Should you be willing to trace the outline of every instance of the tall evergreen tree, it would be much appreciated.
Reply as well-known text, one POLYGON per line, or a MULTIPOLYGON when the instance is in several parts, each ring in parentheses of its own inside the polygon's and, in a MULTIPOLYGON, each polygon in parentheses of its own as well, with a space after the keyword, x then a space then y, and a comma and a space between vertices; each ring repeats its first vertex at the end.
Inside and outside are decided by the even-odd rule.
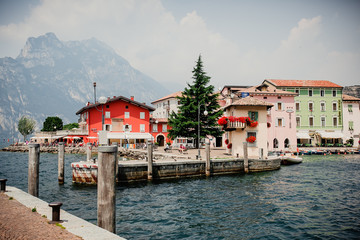
MULTIPOLYGON (((200 125, 200 138, 205 138, 207 134, 216 137, 221 135, 222 132, 217 123, 218 118, 223 115, 223 111, 221 110, 217 100, 219 94, 214 94, 214 86, 208 85, 210 81, 210 77, 206 75, 203 69, 203 64, 200 55, 196 64, 192 72, 193 74, 193 82, 191 86, 189 82, 184 90, 181 97, 178 97, 180 104, 178 113, 172 112, 169 118, 169 125, 172 129, 168 130, 170 138, 174 139, 177 137, 185 137, 197 139, 199 127, 200 125), (209 114, 204 114, 205 110, 209 114)), ((196 140, 196 146, 197 148, 199 143, 196 140)))

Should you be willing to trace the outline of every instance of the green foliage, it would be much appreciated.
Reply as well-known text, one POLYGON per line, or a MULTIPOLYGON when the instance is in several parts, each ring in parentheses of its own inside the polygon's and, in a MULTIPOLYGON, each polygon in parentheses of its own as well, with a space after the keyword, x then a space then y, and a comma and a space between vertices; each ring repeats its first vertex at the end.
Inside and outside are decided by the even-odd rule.
POLYGON ((14 198, 13 197, 9 197, 9 200, 13 200, 14 198))
POLYGON ((200 122, 200 138, 205 138, 207 134, 216 137, 221 135, 222 132, 217 123, 218 118, 222 116, 223 112, 217 102, 218 94, 214 94, 214 86, 209 85, 210 79, 203 70, 203 66, 200 55, 197 62, 192 72, 193 74, 193 82, 191 86, 189 82, 184 90, 181 97, 178 97, 180 104, 178 113, 172 112, 169 118, 169 124, 171 127, 169 131, 169 137, 173 139, 177 137, 188 137, 197 139, 198 135, 198 126, 200 122), (204 114, 205 110, 209 113, 207 116, 204 114), (198 114, 200 117, 200 121, 198 119, 198 114))
POLYGON ((37 212, 37 210, 35 206, 33 209, 32 207, 32 212, 37 212))
POLYGON ((35 120, 32 119, 25 116, 22 116, 19 121, 18 124, 18 131, 22 134, 24 138, 24 143, 25 141, 27 136, 33 133, 35 129, 36 124, 35 120))
POLYGON ((44 123, 43 124, 43 129, 40 131, 51 131, 62 130, 63 128, 63 122, 61 118, 57 117, 47 117, 44 123))
POLYGON ((74 128, 79 128, 79 124, 77 123, 70 123, 68 124, 67 124, 63 126, 63 130, 70 130, 74 128))
POLYGON ((55 225, 62 228, 62 229, 66 229, 64 226, 59 223, 55 223, 55 225))

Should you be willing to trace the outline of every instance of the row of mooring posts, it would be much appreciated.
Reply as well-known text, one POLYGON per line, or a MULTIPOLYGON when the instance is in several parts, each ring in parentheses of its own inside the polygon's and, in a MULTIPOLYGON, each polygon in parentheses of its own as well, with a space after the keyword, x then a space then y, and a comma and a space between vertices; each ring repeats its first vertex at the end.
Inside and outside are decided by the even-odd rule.
MULTIPOLYGON (((100 146, 98 149, 98 182, 97 186, 98 196, 98 202, 97 206, 98 212, 98 226, 103 228, 111 232, 115 233, 116 225, 115 217, 116 195, 116 181, 118 161, 117 155, 118 147, 114 145, 110 146, 100 146)), ((29 144, 28 179, 28 193, 36 197, 39 197, 39 174, 40 152, 40 144, 29 144)), ((65 181, 64 176, 65 151, 63 143, 59 143, 58 156, 58 180, 59 184, 64 184, 65 181)), ((53 202, 48 205, 53 209, 53 222, 60 222, 60 208, 63 204, 60 202, 53 202)), ((91 146, 88 145, 87 160, 91 160, 91 146)), ((5 184, 7 179, 1 179, 1 191, 4 187, 5 192, 5 184)))

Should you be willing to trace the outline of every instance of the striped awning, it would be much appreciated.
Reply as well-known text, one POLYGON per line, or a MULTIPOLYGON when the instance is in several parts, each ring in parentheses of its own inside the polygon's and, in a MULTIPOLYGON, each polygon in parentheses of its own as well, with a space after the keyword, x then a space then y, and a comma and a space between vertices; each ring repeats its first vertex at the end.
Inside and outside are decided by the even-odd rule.
POLYGON ((319 134, 321 138, 328 139, 337 139, 342 138, 344 137, 343 133, 342 133, 338 131, 331 132, 321 131, 317 131, 318 135, 319 134))

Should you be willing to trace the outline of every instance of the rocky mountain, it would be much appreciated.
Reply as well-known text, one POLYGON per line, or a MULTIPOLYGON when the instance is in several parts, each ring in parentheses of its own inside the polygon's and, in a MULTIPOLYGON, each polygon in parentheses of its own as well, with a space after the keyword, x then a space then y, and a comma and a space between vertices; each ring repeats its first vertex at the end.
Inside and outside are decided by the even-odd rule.
POLYGON ((343 93, 345 94, 359 98, 360 98, 360 85, 356 85, 352 86, 347 86, 343 88, 343 93))
POLYGON ((149 103, 170 93, 161 84, 132 67, 125 59, 120 56, 110 47, 94 38, 82 41, 71 41, 67 42, 61 41, 52 32, 36 38, 30 37, 16 59, 10 58, 0 58, 0 138, 18 137, 17 124, 19 118, 23 115, 28 115, 36 120, 40 129, 46 117, 51 116, 58 116, 63 119, 64 123, 77 122, 76 112, 88 102, 94 102, 93 82, 97 82, 97 98, 101 96, 117 96, 121 95, 126 97, 135 96, 136 101, 149 103))

